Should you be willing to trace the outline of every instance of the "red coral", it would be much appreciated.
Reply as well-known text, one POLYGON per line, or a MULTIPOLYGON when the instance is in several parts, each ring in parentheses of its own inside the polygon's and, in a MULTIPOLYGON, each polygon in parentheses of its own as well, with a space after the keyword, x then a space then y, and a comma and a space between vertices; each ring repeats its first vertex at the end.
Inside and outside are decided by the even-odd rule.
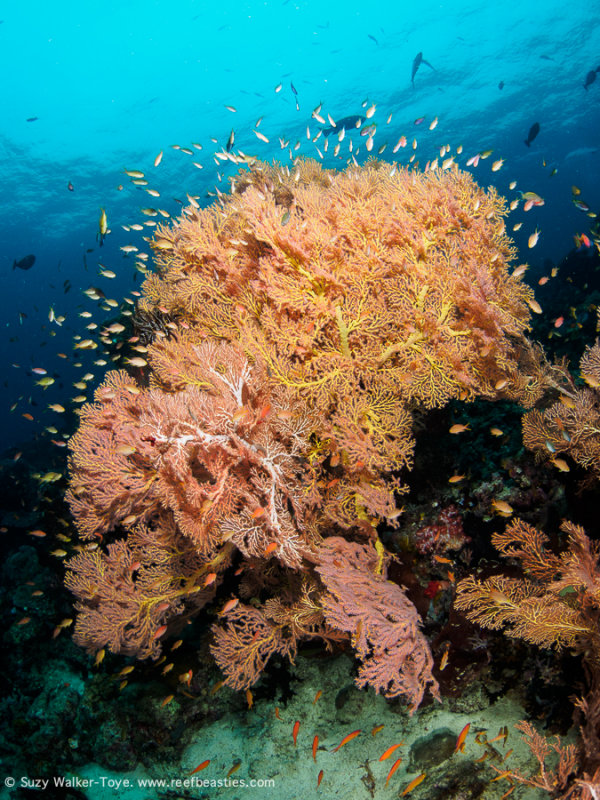
POLYGON ((417 551, 420 555, 436 554, 459 550, 471 540, 464 532, 461 513, 453 504, 440 511, 435 522, 421 527, 411 536, 417 551))

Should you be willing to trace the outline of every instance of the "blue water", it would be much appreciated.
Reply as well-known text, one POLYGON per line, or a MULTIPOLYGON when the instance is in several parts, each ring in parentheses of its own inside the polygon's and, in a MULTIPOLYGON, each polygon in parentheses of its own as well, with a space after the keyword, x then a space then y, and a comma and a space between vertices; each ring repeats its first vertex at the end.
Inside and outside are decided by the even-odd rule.
MULTIPOLYGON (((74 2, 11 4, 0 11, 0 73, 3 77, 0 134, 0 248, 3 375, 0 391, 3 449, 44 433, 45 426, 66 424, 46 408, 49 403, 69 404, 78 391, 70 385, 82 377, 72 337, 88 335, 84 325, 113 317, 81 293, 90 286, 100 286, 108 297, 119 301, 141 282, 133 261, 118 248, 141 241, 120 227, 140 220, 140 206, 159 206, 176 215, 187 192, 208 203, 207 195, 233 169, 216 165, 211 154, 224 146, 233 127, 236 149, 267 159, 290 160, 277 139, 302 142, 300 153, 320 157, 305 132, 308 124, 313 138, 320 126, 310 115, 319 104, 336 119, 377 105, 375 149, 388 141, 383 157, 407 162, 416 135, 421 166, 447 143, 464 148, 459 164, 480 150, 495 151, 474 170, 479 181, 511 196, 507 185, 514 179, 522 191, 535 190, 546 204, 518 217, 525 222, 515 237, 522 260, 540 266, 548 258, 555 264, 573 248, 573 235, 589 230, 592 220, 573 205, 570 186, 576 185, 590 209, 600 209, 600 78, 584 90, 586 74, 600 66, 600 6, 597 2, 439 3, 335 2, 137 2, 121 3, 85 4, 74 2), (131 183, 123 168, 142 170, 162 196, 156 200, 131 183), (96 241, 100 209, 105 207, 111 232, 101 249, 96 241), (36 385, 31 367, 43 367, 57 382, 46 391, 36 385), (11 270, 12 262, 33 253, 37 263, 29 271, 11 270), (411 66, 419 51, 434 69, 422 63, 411 86, 411 66), (527 249, 527 239, 536 226, 543 232, 535 250, 527 249), (391 148, 403 133, 410 145, 393 157, 391 148), (541 132, 528 148, 523 142, 535 121, 541 132), (118 274, 113 281, 98 275, 98 262, 118 274), (194 142, 203 146, 191 157, 171 147, 191 147, 194 142), (48 320, 50 308, 66 318, 61 327, 48 320), (261 142, 251 131, 261 116, 260 130, 271 141, 261 142), (491 164, 503 157, 503 169, 492 173, 491 164), (157 169, 152 164, 161 149, 165 156, 157 169), (436 115, 440 121, 433 131, 428 126, 436 115), (81 311, 92 311, 92 319, 79 317, 81 311)), ((333 138, 324 163, 342 168, 347 157, 332 159, 333 138)), ((100 355, 83 353, 84 372, 100 355)), ((362 141, 358 161, 367 155, 362 141)))

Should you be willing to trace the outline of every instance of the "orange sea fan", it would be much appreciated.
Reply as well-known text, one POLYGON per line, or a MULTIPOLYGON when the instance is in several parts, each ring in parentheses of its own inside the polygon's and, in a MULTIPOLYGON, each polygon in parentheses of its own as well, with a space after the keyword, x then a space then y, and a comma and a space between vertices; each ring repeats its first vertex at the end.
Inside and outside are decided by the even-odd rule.
POLYGON ((167 236, 174 243, 172 251, 156 250, 157 272, 145 281, 141 306, 147 311, 159 305, 186 321, 186 325, 205 336, 240 342, 248 355, 265 361, 272 382, 288 387, 320 413, 320 438, 346 453, 350 467, 349 420, 366 458, 358 459, 377 474, 411 464, 412 441, 409 424, 397 424, 412 406, 441 407, 454 398, 512 396, 521 391, 518 362, 525 348, 532 290, 508 271, 516 252, 504 229, 505 203, 493 189, 484 192, 469 175, 456 169, 423 173, 401 169, 391 175, 386 165, 376 162, 339 172, 324 170, 313 161, 299 161, 293 171, 259 163, 238 178, 233 193, 208 209, 186 209, 180 219, 158 230, 158 237, 167 236), (386 414, 379 411, 380 398, 388 398, 386 414))

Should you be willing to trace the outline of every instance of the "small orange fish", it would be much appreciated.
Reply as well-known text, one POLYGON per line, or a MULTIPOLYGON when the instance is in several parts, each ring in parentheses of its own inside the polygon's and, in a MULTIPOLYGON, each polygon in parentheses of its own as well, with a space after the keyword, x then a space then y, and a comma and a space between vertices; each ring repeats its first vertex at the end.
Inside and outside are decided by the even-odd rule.
POLYGON ((229 599, 224 605, 219 614, 223 615, 227 613, 237 606, 239 602, 239 598, 235 597, 229 599))
POLYGON ((203 584, 204 588, 208 587, 209 586, 213 583, 214 583, 217 577, 217 573, 211 572, 206 577, 203 584))
POLYGON ((384 728, 386 726, 383 724, 379 724, 381 725, 374 726, 371 732, 371 735, 374 736, 384 728))
POLYGON ((499 739, 504 739, 504 729, 500 728, 497 735, 492 739, 488 739, 488 744, 492 744, 493 742, 497 742, 501 740, 499 739))
POLYGON ((297 744, 297 738, 300 726, 300 721, 296 720, 294 724, 292 733, 294 745, 295 747, 297 744))
POLYGON ((266 403, 261 409, 258 415, 257 422, 261 422, 265 419, 272 409, 272 405, 270 403, 266 403))
POLYGON ((323 769, 321 769, 318 775, 317 782, 317 788, 319 787, 323 778, 324 773, 323 769))
POLYGON ((184 673, 179 676, 179 682, 188 685, 186 686, 190 686, 191 680, 193 676, 193 672, 191 668, 188 671, 184 673))
POLYGON ((426 773, 422 773, 412 780, 405 788, 402 792, 400 796, 404 796, 407 794, 419 785, 426 778, 426 773))
POLYGON ((491 427, 490 429, 490 433, 494 436, 498 437, 503 435, 504 433, 502 430, 496 427, 491 427))
POLYGON ((531 248, 535 247, 539 239, 540 232, 537 229, 529 236, 528 241, 528 247, 531 248))
POLYGON ((441 564, 452 564, 453 562, 452 560, 442 556, 437 555, 433 555, 433 560, 441 564))
POLYGON ((210 760, 208 759, 199 764, 198 766, 189 773, 187 774, 190 776, 195 774, 202 770, 204 770, 210 764, 210 760))
POLYGON ((465 478, 465 474, 455 474, 448 479, 448 483, 452 484, 460 482, 465 478))
POLYGON ((292 738, 294 741, 294 747, 296 747, 296 742, 298 738, 298 732, 300 729, 300 720, 296 720, 296 722, 294 722, 294 726, 292 729, 292 738))
POLYGON ((510 516, 514 510, 510 504, 505 501, 501 500, 494 499, 492 502, 493 509, 502 516, 510 516))
POLYGON ((262 507, 258 507, 258 508, 254 510, 251 514, 251 519, 256 519, 262 516, 266 513, 266 509, 262 507))
POLYGON ((45 537, 47 534, 43 530, 37 529, 29 532, 29 535, 41 538, 45 537))
POLYGON ((322 690, 318 690, 316 694, 315 695, 313 702, 313 705, 316 704, 322 695, 322 690))
MULTIPOLYGON (((398 768, 402 762, 402 758, 398 758, 394 763, 389 771, 389 772, 386 778, 385 786, 387 786, 389 781, 398 768)), ((381 757, 380 760, 382 760, 381 757)))
POLYGON ((401 742, 391 746, 377 759, 381 762, 385 760, 391 756, 396 749, 405 743, 401 742))
POLYGON ((316 762, 316 756, 318 745, 319 739, 318 735, 315 735, 313 740, 312 747, 312 756, 314 761, 316 762))
POLYGON ((275 707, 274 713, 276 718, 279 720, 281 720, 279 709, 278 707, 275 707))
POLYGON ((449 430, 449 434, 459 434, 471 429, 468 424, 453 424, 449 430))
POLYGON ((157 639, 163 636, 167 629, 167 625, 161 625, 156 631, 153 637, 153 639, 157 639))
POLYGON ((235 762, 232 766, 228 772, 226 777, 228 778, 236 772, 238 771, 241 766, 242 762, 240 759, 239 761, 235 762))
POLYGON ((235 411, 232 416, 232 422, 236 423, 247 418, 250 412, 247 408, 242 406, 235 411))
POLYGON ((253 697, 252 693, 250 689, 246 689, 246 698, 248 706, 248 709, 252 709, 254 703, 253 702, 253 697))
POLYGON ((450 647, 450 643, 447 643, 440 662, 440 668, 439 666, 440 672, 444 670, 448 663, 449 651, 450 647))
POLYGON ((31 621, 31 617, 26 616, 22 618, 16 623, 18 626, 22 626, 27 624, 31 621))
POLYGON ((359 729, 348 734, 343 738, 338 746, 330 752, 336 752, 343 746, 350 741, 355 738, 363 731, 359 729))
MULTIPOLYGON (((161 703, 161 707, 163 707, 167 705, 173 700, 174 696, 174 695, 171 694, 164 698, 164 699, 161 703)), ((127 682, 125 680, 125 686, 127 682)))
POLYGON ((265 549, 263 554, 264 558, 268 556, 275 551, 277 547, 277 543, 275 542, 271 542, 265 549))
POLYGON ((457 739, 456 745, 454 751, 455 753, 459 751, 464 752, 464 743, 470 727, 470 723, 467 723, 460 733, 457 739))
POLYGON ((564 317, 562 316, 557 317, 554 322, 554 327, 556 328, 560 328, 564 322, 564 317))

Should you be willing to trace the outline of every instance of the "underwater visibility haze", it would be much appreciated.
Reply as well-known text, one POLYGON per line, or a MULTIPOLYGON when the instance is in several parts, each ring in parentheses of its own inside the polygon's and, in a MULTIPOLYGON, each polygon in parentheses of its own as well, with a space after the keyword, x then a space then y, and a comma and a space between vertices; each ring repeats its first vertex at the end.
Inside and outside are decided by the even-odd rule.
POLYGON ((0 133, 3 378, 0 388, 3 654, 0 726, 1 798, 78 798, 280 797, 543 798, 600 798, 600 493, 600 221, 600 4, 593 2, 411 3, 293 0, 217 3, 132 2, 97 7, 72 2, 8 4, 0 12, 3 109, 0 133))

